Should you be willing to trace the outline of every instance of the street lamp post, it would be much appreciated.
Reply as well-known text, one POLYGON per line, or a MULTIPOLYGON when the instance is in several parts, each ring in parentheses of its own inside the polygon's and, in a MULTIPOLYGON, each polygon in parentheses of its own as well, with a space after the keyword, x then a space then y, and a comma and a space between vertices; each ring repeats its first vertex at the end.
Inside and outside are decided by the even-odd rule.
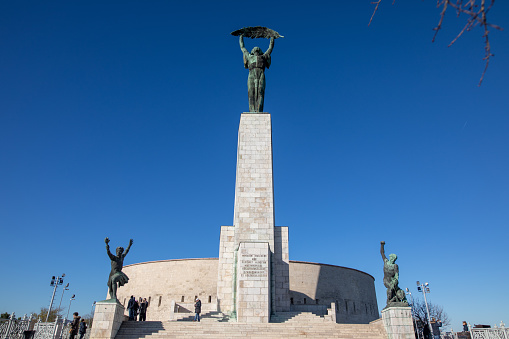
POLYGON ((61 299, 59 304, 59 308, 58 308, 60 312, 60 310, 61 304, 63 299, 64 293, 67 290, 69 290, 69 283, 67 283, 64 288, 63 287, 61 299))
POLYGON ((413 302, 412 293, 408 290, 410 289, 406 288, 406 294, 410 296, 412 316, 415 328, 415 330, 417 333, 417 338, 420 339, 419 330, 417 326, 416 320, 414 314, 413 302))
POLYGON ((75 300, 75 295, 74 293, 70 299, 70 303, 69 304, 67 316, 66 318, 68 319, 70 308, 72 301, 75 300))
POLYGON ((46 319, 46 322, 49 322, 48 321, 52 307, 55 295, 58 285, 62 285, 63 283, 63 279, 65 276, 65 274, 62 274, 62 276, 58 276, 56 279, 55 276, 52 276, 52 279, 50 283, 50 286, 54 287, 54 288, 48 311, 46 319))
POLYGON ((423 284, 421 284, 418 280, 417 283, 417 290, 423 293, 426 309, 427 314, 428 322, 429 329, 431 334, 433 334, 433 332, 431 324, 431 320, 429 312, 429 309, 426 297, 426 293, 430 293, 429 285, 427 282, 423 284))

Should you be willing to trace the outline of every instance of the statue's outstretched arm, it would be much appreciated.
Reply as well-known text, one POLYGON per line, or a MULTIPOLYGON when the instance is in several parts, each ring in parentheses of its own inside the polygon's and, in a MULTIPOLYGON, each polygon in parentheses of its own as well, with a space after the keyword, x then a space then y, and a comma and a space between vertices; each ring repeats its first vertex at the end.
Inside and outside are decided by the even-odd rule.
POLYGON ((106 247, 107 253, 110 259, 113 260, 114 260, 115 256, 110 252, 109 241, 110 241, 109 238, 105 238, 106 247))
POLYGON ((244 53, 249 53, 245 47, 243 39, 243 35, 242 33, 239 37, 239 42, 241 50, 244 53))
POLYGON ((123 257, 125 257, 128 253, 133 243, 133 239, 130 239, 130 240, 129 244, 127 248, 124 252, 123 257))
POLYGON ((381 241, 381 255, 385 263, 386 260, 387 262, 387 258, 386 258, 384 249, 385 241, 381 241))
POLYGON ((272 37, 271 36, 269 46, 267 50, 264 54, 266 55, 270 55, 272 51, 274 46, 275 39, 276 38, 272 37))

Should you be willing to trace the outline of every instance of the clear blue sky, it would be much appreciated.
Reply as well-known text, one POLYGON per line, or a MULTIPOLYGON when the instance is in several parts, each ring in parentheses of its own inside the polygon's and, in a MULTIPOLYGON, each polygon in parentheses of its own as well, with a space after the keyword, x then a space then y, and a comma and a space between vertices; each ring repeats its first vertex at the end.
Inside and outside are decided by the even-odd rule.
MULTIPOLYGON (((272 113, 276 224, 290 227, 290 258, 356 268, 374 276, 380 309, 386 304, 379 241, 386 240, 388 253, 398 253, 402 288, 410 287, 416 297, 415 280, 430 282, 430 301, 443 306, 452 319, 453 329, 460 330, 461 321, 492 324, 509 321, 508 262, 509 190, 509 2, 498 0, 488 17, 507 30, 490 34, 494 56, 481 88, 476 85, 484 67, 482 30, 469 32, 452 47, 446 48, 465 22, 450 12, 435 43, 430 43, 439 15, 435 0, 383 2, 371 27, 367 26, 373 7, 370 0, 358 1, 148 1, 1 1, 0 8, 0 221, 2 244, 0 312, 28 313, 49 305, 52 290, 49 285, 51 276, 66 273, 71 290, 64 295, 64 306, 75 293, 72 310, 88 313, 94 300, 106 298, 109 264, 102 239, 110 236, 113 248, 135 240, 125 264, 164 259, 217 257, 220 225, 232 225, 237 135, 240 113, 248 109, 245 71, 237 38, 228 34, 239 27, 260 25, 270 27, 286 37, 276 41, 271 67, 267 72, 265 110, 272 113)), ((263 50, 269 45, 267 40, 257 40, 263 50)))

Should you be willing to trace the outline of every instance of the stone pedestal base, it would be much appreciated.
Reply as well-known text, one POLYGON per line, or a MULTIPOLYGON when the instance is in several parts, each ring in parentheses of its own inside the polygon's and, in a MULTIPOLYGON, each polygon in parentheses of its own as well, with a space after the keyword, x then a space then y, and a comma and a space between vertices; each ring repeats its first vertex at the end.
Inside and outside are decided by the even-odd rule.
POLYGON ((411 307, 390 307, 382 310, 382 317, 383 323, 387 333, 389 339, 414 339, 415 337, 411 311, 411 307))
POLYGON ((114 339, 123 321, 127 318, 124 314, 125 307, 119 303, 118 300, 111 300, 100 301, 96 303, 96 306, 93 321, 93 325, 91 330, 90 339, 114 339))
POLYGON ((270 319, 271 306, 270 299, 270 251, 268 243, 260 242, 244 242, 240 244, 238 252, 237 277, 237 321, 245 323, 268 323, 270 319))

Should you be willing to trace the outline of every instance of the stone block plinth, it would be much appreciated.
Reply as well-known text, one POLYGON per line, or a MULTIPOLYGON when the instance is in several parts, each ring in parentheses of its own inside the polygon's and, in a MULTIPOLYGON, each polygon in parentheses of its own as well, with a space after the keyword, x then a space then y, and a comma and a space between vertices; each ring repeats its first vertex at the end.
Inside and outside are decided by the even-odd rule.
POLYGON ((123 321, 127 318, 124 314, 125 307, 113 298, 109 300, 96 302, 96 306, 93 321, 93 325, 91 330, 90 339, 114 339, 123 321))
POLYGON ((415 339, 414 329, 411 311, 411 307, 389 307, 382 310, 382 317, 383 323, 389 339, 415 339))
POLYGON ((271 305, 271 293, 270 288, 271 284, 270 273, 270 249, 268 243, 258 242, 242 242, 239 247, 237 261, 236 311, 238 322, 247 323, 268 323, 270 319, 271 305))
POLYGON ((274 244, 274 200, 273 183, 271 118, 269 113, 243 113, 240 120, 238 137, 236 182, 234 212, 235 242, 237 246, 242 242, 268 242, 272 252, 274 244))

